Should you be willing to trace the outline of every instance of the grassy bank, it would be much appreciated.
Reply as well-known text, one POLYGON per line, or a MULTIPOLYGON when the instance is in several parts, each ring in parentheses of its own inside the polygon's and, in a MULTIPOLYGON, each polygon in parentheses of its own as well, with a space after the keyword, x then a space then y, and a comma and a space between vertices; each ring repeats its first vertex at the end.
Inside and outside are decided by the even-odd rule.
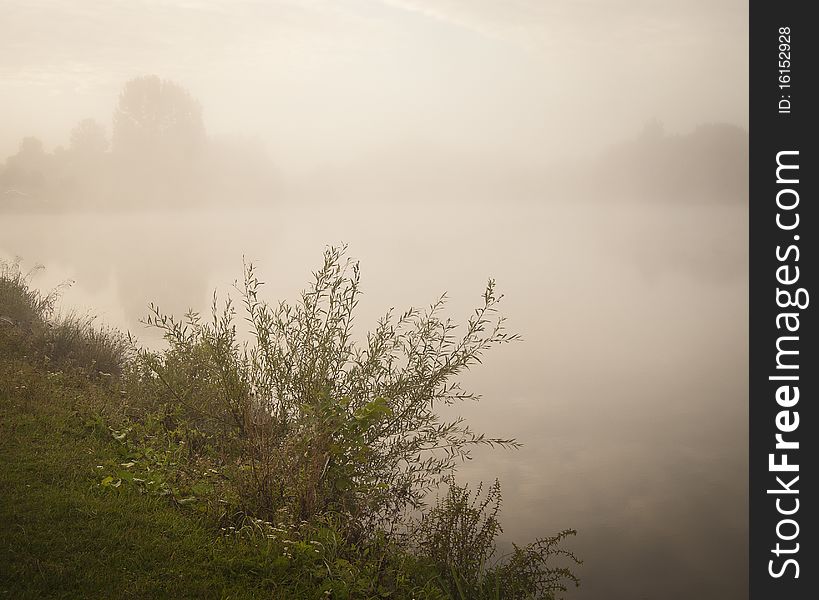
POLYGON ((451 320, 438 318, 443 298, 425 312, 410 310, 394 321, 389 313, 367 337, 367 347, 358 348, 349 334, 358 292, 358 266, 340 262, 343 253, 330 248, 314 282, 296 305, 268 305, 259 299, 260 283, 249 266, 243 301, 255 342, 239 343, 232 303, 214 304, 211 322, 191 312, 180 321, 154 307, 148 322, 163 330, 169 348, 158 352, 143 351, 117 331, 96 327, 91 319, 55 316, 56 294, 41 294, 15 264, 0 268, 0 598, 224 598, 482 600, 551 600, 578 580, 571 568, 580 561, 562 545, 572 530, 514 547, 509 556, 495 556, 501 501, 500 483, 472 490, 454 481, 456 466, 475 445, 516 445, 514 440, 493 439, 471 430, 462 420, 441 421, 432 406, 477 398, 461 389, 454 377, 478 362, 487 348, 517 339, 504 331, 492 282, 460 338, 451 320))
MULTIPOLYGON (((122 461, 122 448, 107 431, 89 425, 78 410, 88 406, 88 399, 111 393, 76 376, 54 375, 32 366, 27 359, 11 360, 2 358, 0 401, 0 598, 276 598, 274 558, 251 544, 218 536, 197 516, 180 509, 166 499, 142 494, 134 488, 107 489, 100 487, 100 465, 122 461)), ((283 590, 277 597, 289 597, 283 590)))

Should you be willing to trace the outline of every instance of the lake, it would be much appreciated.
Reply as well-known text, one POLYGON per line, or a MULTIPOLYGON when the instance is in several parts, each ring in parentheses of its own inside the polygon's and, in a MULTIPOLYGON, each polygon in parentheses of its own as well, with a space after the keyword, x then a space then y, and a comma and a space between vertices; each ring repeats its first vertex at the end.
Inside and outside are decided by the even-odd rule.
POLYGON ((579 532, 568 544, 585 562, 579 570, 583 586, 569 598, 734 600, 747 597, 748 206, 651 202, 534 202, 381 204, 344 199, 334 203, 294 203, 265 210, 239 209, 55 215, 7 214, 0 217, 0 256, 22 256, 24 269, 40 262, 47 267, 33 281, 45 289, 71 278, 76 282, 65 292, 61 310, 91 311, 101 322, 132 331, 148 346, 161 341, 139 323, 151 301, 177 315, 189 307, 207 312, 214 288, 228 293, 234 280, 242 277, 242 257, 257 264, 269 299, 294 299, 320 263, 324 245, 348 243, 350 256, 361 261, 363 292, 356 325, 361 336, 388 307, 426 306, 446 290, 450 314, 462 323, 479 303, 488 276, 496 279, 510 330, 521 333, 522 342, 495 349, 464 380, 483 400, 458 409, 476 429, 497 437, 515 437, 525 445, 519 451, 481 450, 459 472, 463 481, 502 480, 504 502, 502 548, 571 527, 579 532))

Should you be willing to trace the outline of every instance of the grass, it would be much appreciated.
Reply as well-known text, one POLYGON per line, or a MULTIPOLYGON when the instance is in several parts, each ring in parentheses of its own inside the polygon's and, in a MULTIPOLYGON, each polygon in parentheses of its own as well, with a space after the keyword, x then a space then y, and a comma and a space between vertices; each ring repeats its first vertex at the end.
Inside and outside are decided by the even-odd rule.
POLYGON ((277 598, 275 584, 269 575, 275 572, 274 559, 248 544, 218 536, 194 514, 187 514, 164 499, 143 495, 133 488, 101 489, 98 465, 118 458, 120 447, 101 431, 88 428, 71 403, 85 390, 49 380, 57 379, 24 364, 4 361, 3 384, 0 391, 0 598, 277 598))
MULTIPOLYGON (((122 333, 95 325, 92 318, 54 316, 56 293, 41 295, 16 263, 0 263, 0 598, 232 598, 371 600, 550 600, 579 580, 569 568, 580 561, 560 544, 573 530, 537 540, 492 563, 501 499, 498 481, 483 500, 441 473, 454 470, 454 456, 467 456, 470 443, 513 444, 512 440, 489 440, 457 422, 442 425, 432 411, 429 381, 439 382, 477 361, 488 345, 515 339, 503 333, 502 318, 482 337, 497 300, 489 284, 484 307, 470 320, 463 340, 449 351, 454 325, 430 313, 407 312, 394 330, 383 320, 364 355, 350 346, 348 333, 358 280, 347 278, 331 250, 313 292, 303 293, 303 305, 273 311, 256 300, 255 286, 248 288, 248 303, 258 338, 281 353, 247 355, 238 342, 230 304, 207 326, 192 312, 183 324, 156 311, 156 325, 165 329, 171 348, 160 354, 138 351, 122 333), (447 495, 419 521, 397 523, 393 519, 438 478, 448 485, 447 495), (450 458, 421 460, 421 450, 442 440, 450 458), (405 350, 408 366, 394 372, 394 353, 405 350), (261 402, 270 398, 291 402, 278 412, 261 402), (337 367, 366 356, 351 373, 337 367), (418 353, 416 347, 438 347, 438 354, 418 353), (390 402, 397 407, 405 406, 394 419, 390 402), (322 313, 322 301, 337 313, 322 313), (392 383, 383 391, 385 372, 392 383)), ((452 383, 434 398, 460 400, 473 397, 452 383)))

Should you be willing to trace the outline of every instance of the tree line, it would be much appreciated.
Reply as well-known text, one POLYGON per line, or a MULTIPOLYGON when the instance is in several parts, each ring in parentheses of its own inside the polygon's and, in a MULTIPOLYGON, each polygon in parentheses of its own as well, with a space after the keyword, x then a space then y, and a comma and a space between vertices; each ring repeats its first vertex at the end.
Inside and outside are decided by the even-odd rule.
POLYGON ((113 114, 110 128, 94 119, 83 119, 71 130, 67 147, 60 145, 49 151, 37 137, 24 137, 17 152, 0 165, 0 209, 42 209, 180 207, 219 202, 242 203, 270 202, 275 194, 276 181, 275 170, 259 141, 242 137, 210 136, 206 130, 200 103, 184 88, 176 83, 151 75, 128 80, 120 94, 113 114))

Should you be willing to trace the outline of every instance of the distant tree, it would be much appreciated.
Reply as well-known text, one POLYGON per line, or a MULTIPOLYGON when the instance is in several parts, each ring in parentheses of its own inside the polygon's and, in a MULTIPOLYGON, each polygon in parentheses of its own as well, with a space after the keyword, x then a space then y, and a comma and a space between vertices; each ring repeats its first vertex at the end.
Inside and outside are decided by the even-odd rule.
POLYGON ((644 141, 658 141, 665 137, 665 128, 662 122, 655 117, 645 123, 640 138, 644 141))
POLYGON ((115 153, 151 155, 160 152, 163 157, 187 158, 196 153, 204 143, 205 132, 200 105, 186 90, 177 84, 152 75, 135 78, 127 82, 119 98, 113 120, 113 149, 115 153))
POLYGON ((682 134, 668 134, 659 120, 653 119, 647 122, 640 134, 632 139, 613 146, 599 159, 597 175, 589 178, 598 188, 597 192, 603 197, 616 196, 660 202, 666 201, 709 202, 747 202, 748 183, 748 133, 737 126, 717 123, 700 125, 693 132, 682 134))
POLYGON ((84 157, 96 157, 105 153, 109 147, 109 142, 105 127, 97 122, 93 119, 88 118, 80 121, 76 127, 72 130, 70 138, 70 151, 76 155, 84 157))
POLYGON ((18 153, 9 159, 16 164, 24 168, 35 168, 42 165, 46 158, 46 153, 42 141, 38 138, 29 136, 24 138, 21 142, 19 148, 18 153))
POLYGON ((30 189, 35 189, 43 187, 48 166, 49 158, 44 149, 42 141, 35 137, 25 137, 21 142, 18 152, 7 159, 6 168, 3 173, 3 179, 2 183, 6 186, 18 186, 30 189))
POLYGON ((186 90, 177 84, 154 76, 145 76, 128 81, 120 95, 113 117, 112 146, 113 166, 118 187, 117 196, 121 201, 154 204, 188 204, 201 201, 206 184, 202 169, 206 138, 200 105, 186 90))

